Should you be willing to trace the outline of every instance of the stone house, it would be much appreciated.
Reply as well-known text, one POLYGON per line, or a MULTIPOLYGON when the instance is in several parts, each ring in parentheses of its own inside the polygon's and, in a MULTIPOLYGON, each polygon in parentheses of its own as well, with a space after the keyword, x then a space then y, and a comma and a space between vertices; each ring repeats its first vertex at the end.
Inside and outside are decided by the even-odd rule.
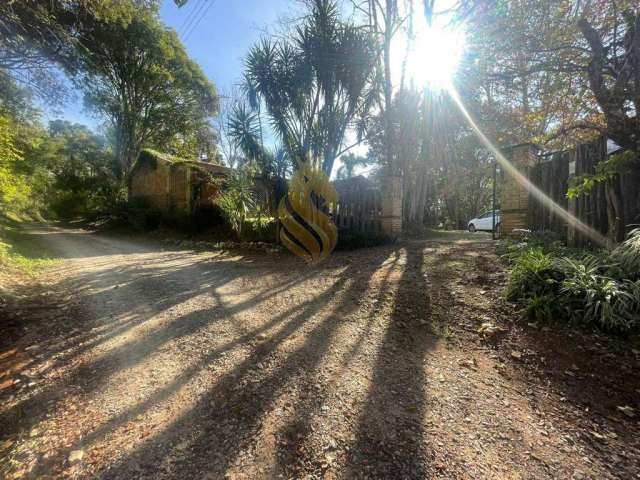
POLYGON ((144 149, 140 154, 129 176, 129 200, 142 199, 151 207, 156 209, 166 215, 176 217, 186 217, 194 215, 199 209, 205 209, 213 207, 215 199, 219 193, 223 180, 233 172, 230 168, 205 162, 184 160, 173 156, 148 149, 144 149))

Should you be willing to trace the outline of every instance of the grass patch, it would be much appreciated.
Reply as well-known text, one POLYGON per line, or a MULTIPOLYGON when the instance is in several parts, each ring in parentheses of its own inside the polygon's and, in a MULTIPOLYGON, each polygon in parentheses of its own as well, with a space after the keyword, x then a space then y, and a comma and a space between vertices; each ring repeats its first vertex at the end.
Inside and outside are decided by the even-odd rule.
POLYGON ((0 215, 0 265, 14 269, 32 276, 35 276, 45 268, 50 266, 56 261, 52 254, 39 242, 35 236, 24 232, 18 219, 8 217, 0 215))

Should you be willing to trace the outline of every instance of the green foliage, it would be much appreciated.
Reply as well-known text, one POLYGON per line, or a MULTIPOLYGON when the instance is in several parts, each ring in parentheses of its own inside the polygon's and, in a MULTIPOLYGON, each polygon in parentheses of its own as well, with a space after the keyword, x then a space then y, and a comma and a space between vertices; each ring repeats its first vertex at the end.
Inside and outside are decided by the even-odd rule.
POLYGON ((526 298, 523 302, 523 315, 529 320, 536 322, 543 322, 554 318, 558 314, 555 301, 556 299, 554 295, 549 293, 543 294, 536 293, 531 296, 526 298))
POLYGON ((640 281, 637 266, 640 262, 639 233, 634 231, 627 242, 613 252, 589 252, 569 249, 554 241, 534 236, 508 246, 504 257, 510 265, 510 274, 506 294, 507 299, 523 305, 523 314, 529 318, 542 321, 565 321, 580 325, 595 327, 605 331, 626 332, 637 328, 640 323, 640 281))
POLYGON ((37 239, 37 236, 27 234, 23 231, 19 222, 11 219, 4 215, 0 214, 0 268, 13 268, 30 275, 35 275, 44 268, 51 265, 54 261, 53 257, 43 246, 37 239))
POLYGON ((160 225, 162 220, 162 212, 150 204, 146 198, 140 197, 133 197, 128 200, 125 212, 127 222, 136 229, 142 231, 149 231, 157 229, 160 225))
POLYGON ((13 211, 20 212, 28 208, 29 202, 30 188, 25 177, 18 170, 19 164, 23 159, 22 152, 17 148, 15 136, 15 126, 13 121, 8 115, 0 115, 0 212, 7 212, 11 209, 13 211))
POLYGON ((596 173, 593 175, 587 175, 579 177, 573 180, 573 185, 567 190, 567 198, 574 199, 581 195, 587 194, 592 190, 595 185, 605 182, 611 179, 616 175, 624 172, 624 169, 632 165, 636 159, 636 155, 632 150, 610 155, 606 160, 596 164, 596 173))
POLYGON ((219 207, 230 226, 239 238, 242 238, 243 230, 245 223, 251 212, 256 209, 256 205, 252 191, 252 182, 249 176, 242 172, 236 172, 227 179, 223 192, 216 200, 216 205, 219 207))
POLYGON ((616 280, 603 273, 608 270, 608 266, 601 263, 601 259, 596 257, 589 257, 580 261, 569 258, 562 258, 557 261, 564 270, 564 278, 559 292, 561 303, 567 314, 575 323, 590 324, 609 331, 627 331, 636 326, 640 316, 640 296, 638 292, 637 284, 626 279, 616 280))
POLYGON ((375 98, 375 92, 372 85, 376 55, 376 43, 366 30, 341 20, 336 2, 328 0, 312 0, 307 16, 295 28, 293 35, 288 38, 274 40, 264 39, 252 48, 246 61, 247 86, 254 103, 263 102, 266 106, 272 126, 292 161, 298 163, 312 158, 321 160, 325 172, 330 174, 335 159, 341 150, 346 130, 359 115, 369 110, 375 98))
POLYGON ((273 242, 276 238, 276 220, 272 217, 263 215, 258 217, 251 217, 246 219, 242 231, 242 237, 243 241, 254 241, 273 242))
POLYGON ((262 135, 260 130, 258 113, 251 110, 245 103, 239 103, 233 106, 229 118, 229 135, 247 158, 261 163, 265 161, 266 152, 262 143, 262 135))
POLYGON ((204 154, 210 159, 216 158, 215 135, 208 121, 217 109, 217 92, 198 65, 189 58, 176 33, 162 24, 158 17, 158 0, 72 0, 63 2, 57 0, 49 2, 36 1, 12 2, 0 7, 0 49, 8 54, 0 56, 0 94, 16 100, 4 103, 17 112, 25 102, 23 97, 10 90, 13 85, 5 81, 3 69, 11 69, 14 77, 35 88, 42 98, 59 100, 60 82, 50 67, 51 62, 62 68, 85 94, 85 104, 109 121, 113 130, 115 154, 126 172, 142 147, 151 146, 183 156, 195 158, 204 154))
POLYGON ((628 238, 613 251, 611 255, 612 259, 621 271, 623 275, 632 280, 640 280, 640 228, 636 228, 630 232, 628 238))
POLYGON ((81 125, 58 120, 50 122, 49 131, 45 130, 36 122, 28 124, 4 115, 0 120, 0 143, 5 151, 0 157, 0 210, 20 215, 42 214, 46 217, 69 218, 79 215, 92 215, 109 210, 119 193, 117 165, 109 147, 103 138, 81 125), (13 145, 10 153, 7 149, 9 142, 13 145))
POLYGON ((557 291, 559 283, 562 278, 561 272, 554 261, 554 259, 550 254, 546 253, 540 248, 535 247, 526 249, 518 253, 514 260, 509 279, 506 295, 508 300, 517 300, 522 298, 535 297, 544 297, 557 291))

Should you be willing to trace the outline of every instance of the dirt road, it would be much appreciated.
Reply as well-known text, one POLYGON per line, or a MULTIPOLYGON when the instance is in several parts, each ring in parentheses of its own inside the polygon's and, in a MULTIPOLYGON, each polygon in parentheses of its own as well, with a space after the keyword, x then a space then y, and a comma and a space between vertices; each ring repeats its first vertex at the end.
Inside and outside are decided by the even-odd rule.
POLYGON ((5 349, 0 357, 4 370, 13 372, 14 384, 0 391, 0 476, 7 478, 211 479, 226 478, 458 478, 533 479, 639 478, 639 420, 617 407, 638 405, 638 356, 628 343, 570 331, 557 333, 537 325, 514 323, 514 310, 499 299, 505 278, 489 241, 448 240, 421 241, 335 254, 323 265, 311 268, 286 254, 208 252, 101 236, 81 231, 46 228, 32 231, 64 259, 41 277, 47 289, 64 296, 61 305, 41 310, 15 349, 5 349), (477 333, 478 326, 489 321, 496 331, 486 337, 477 333))

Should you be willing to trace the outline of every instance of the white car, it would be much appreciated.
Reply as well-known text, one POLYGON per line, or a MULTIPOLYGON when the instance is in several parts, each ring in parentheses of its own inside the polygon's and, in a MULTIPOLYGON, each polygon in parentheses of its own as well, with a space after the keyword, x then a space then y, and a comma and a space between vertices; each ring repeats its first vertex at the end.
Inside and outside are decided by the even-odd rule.
MULTIPOLYGON (((468 229, 470 232, 481 231, 486 231, 491 232, 493 228, 493 211, 489 211, 484 213, 476 218, 472 219, 468 222, 468 229)), ((500 226, 500 211, 496 210, 495 213, 495 226, 496 232, 499 232, 500 226)))

